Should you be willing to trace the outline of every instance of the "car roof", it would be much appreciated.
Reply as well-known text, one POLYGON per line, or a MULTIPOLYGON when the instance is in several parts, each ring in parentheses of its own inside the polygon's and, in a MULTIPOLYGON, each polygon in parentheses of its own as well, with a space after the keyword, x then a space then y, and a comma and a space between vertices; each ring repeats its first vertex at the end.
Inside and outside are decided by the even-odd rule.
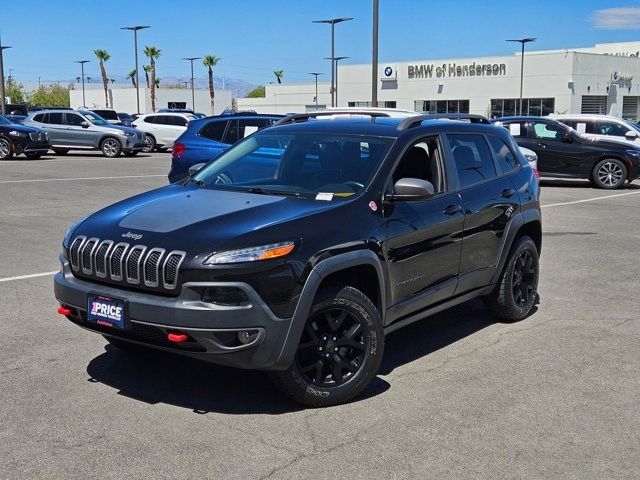
POLYGON ((188 115, 193 116, 193 113, 187 112, 155 112, 153 113, 143 114, 138 116, 137 118, 143 118, 149 116, 155 115, 170 116, 184 116, 188 115))
POLYGON ((495 122, 500 122, 505 123, 503 122, 526 121, 546 121, 554 123, 561 123, 557 120, 548 116, 543 117, 539 116, 505 116, 507 117, 502 117, 494 119, 495 122))

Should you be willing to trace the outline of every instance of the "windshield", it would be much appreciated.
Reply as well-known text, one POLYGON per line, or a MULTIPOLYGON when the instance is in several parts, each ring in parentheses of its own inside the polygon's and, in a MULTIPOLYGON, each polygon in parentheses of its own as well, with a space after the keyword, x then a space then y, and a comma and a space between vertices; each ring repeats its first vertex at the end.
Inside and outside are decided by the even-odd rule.
POLYGON ((5 118, 6 117, 0 115, 0 124, 12 124, 12 122, 5 118))
POLYGON ((84 115, 92 124, 100 126, 112 126, 108 122, 101 117, 91 112, 83 112, 84 115))
POLYGON ((288 133, 265 132, 254 134, 222 154, 213 162, 193 176, 193 182, 205 188, 236 189, 268 194, 277 194, 315 197, 320 200, 331 200, 335 198, 347 198, 362 191, 369 182, 391 146, 393 139, 326 133, 288 133))

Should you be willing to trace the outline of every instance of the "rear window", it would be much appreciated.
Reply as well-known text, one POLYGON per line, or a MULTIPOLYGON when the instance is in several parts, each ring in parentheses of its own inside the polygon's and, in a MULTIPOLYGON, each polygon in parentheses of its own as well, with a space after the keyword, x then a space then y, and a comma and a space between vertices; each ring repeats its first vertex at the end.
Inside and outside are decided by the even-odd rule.
POLYGON ((95 113, 105 119, 110 120, 119 120, 118 116, 116 112, 112 110, 99 110, 95 109, 97 110, 91 110, 95 113))
POLYGON ((53 112, 49 113, 49 118, 48 123, 51 124, 55 124, 60 125, 65 124, 64 120, 63 119, 63 113, 61 112, 53 112))

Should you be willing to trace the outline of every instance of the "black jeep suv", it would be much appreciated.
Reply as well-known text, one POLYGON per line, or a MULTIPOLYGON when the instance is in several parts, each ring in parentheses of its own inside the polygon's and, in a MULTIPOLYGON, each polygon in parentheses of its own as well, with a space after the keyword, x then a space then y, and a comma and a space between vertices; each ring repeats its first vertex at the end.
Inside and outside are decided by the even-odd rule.
POLYGON ((622 187, 626 181, 631 182, 640 176, 640 148, 626 143, 584 137, 571 128, 556 120, 546 117, 502 117, 496 121, 508 129, 519 145, 534 151, 538 158, 538 170, 541 176, 564 178, 581 178, 590 180, 594 186, 604 189, 614 189, 622 187))
POLYGON ((541 242, 541 218, 538 179, 506 129, 482 123, 419 116, 400 120, 372 112, 348 119, 332 111, 329 118, 317 119, 322 113, 292 116, 241 141, 180 184, 169 185, 116 203, 71 226, 63 240, 62 269, 55 277, 55 295, 61 305, 58 312, 77 325, 101 334, 111 343, 128 352, 151 347, 234 367, 269 370, 276 386, 293 399, 309 406, 325 406, 346 401, 361 393, 377 373, 382 358, 386 333, 459 303, 481 296, 497 318, 511 322, 527 317, 536 302, 541 242))
POLYGON ((47 134, 42 130, 34 127, 16 124, 0 115, 0 160, 6 160, 10 159, 15 155, 23 154, 30 159, 38 159, 49 150, 49 146, 47 134))

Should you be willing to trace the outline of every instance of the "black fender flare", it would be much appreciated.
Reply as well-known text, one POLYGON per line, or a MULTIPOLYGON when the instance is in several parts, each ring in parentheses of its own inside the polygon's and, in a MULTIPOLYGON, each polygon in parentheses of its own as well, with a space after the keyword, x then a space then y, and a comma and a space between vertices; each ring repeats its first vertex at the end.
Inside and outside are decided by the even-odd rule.
POLYGON ((526 223, 538 222, 541 226, 541 214, 539 209, 530 209, 518 213, 512 220, 509 225, 505 234, 505 238, 500 255, 500 259, 492 277, 491 284, 497 284, 499 280, 507 260, 508 254, 512 246, 518 232, 526 223))
POLYGON ((366 265, 374 267, 378 278, 378 286, 380 294, 381 314, 384 325, 384 314, 386 307, 384 270, 381 262, 377 255, 371 250, 362 249, 336 255, 321 261, 312 269, 305 283, 290 324, 284 344, 279 356, 271 369, 282 370, 288 368, 292 363, 307 319, 320 284, 327 276, 338 271, 357 266, 366 265))

